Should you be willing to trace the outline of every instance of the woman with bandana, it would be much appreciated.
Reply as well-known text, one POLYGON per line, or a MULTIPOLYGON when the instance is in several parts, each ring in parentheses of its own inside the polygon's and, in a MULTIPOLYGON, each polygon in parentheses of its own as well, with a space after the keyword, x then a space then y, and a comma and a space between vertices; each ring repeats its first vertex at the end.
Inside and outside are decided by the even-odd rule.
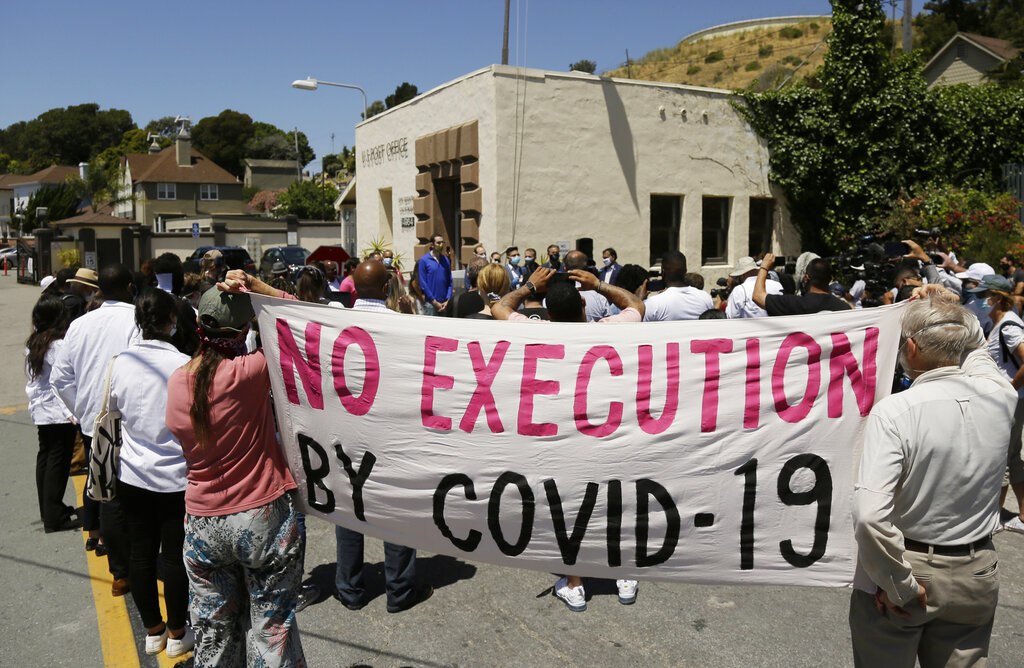
POLYGON ((170 376, 165 423, 180 440, 187 465, 188 486, 185 493, 186 526, 184 563, 189 579, 194 624, 197 631, 195 666, 245 666, 249 657, 259 657, 263 666, 305 665, 295 614, 301 583, 304 546, 298 522, 294 496, 295 485, 278 443, 270 396, 270 379, 263 350, 247 354, 245 343, 253 312, 247 290, 295 299, 236 269, 214 290, 206 291, 199 303, 200 355, 170 376), (249 615, 251 647, 246 647, 247 634, 241 615, 249 615))

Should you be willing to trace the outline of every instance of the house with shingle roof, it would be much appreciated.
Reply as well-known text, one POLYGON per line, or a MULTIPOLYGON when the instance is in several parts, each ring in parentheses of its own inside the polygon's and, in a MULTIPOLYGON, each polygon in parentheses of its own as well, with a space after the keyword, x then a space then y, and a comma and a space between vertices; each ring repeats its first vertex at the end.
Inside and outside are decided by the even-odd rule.
POLYGON ((248 212, 242 197, 243 183, 192 147, 189 132, 183 127, 172 146, 160 150, 155 144, 147 154, 129 154, 123 158, 122 194, 132 196, 114 207, 114 216, 131 219, 152 227, 155 232, 164 232, 164 221, 180 217, 211 215, 242 215, 248 212))
POLYGON ((939 85, 950 85, 962 83, 977 84, 985 82, 987 73, 1021 53, 1009 41, 965 32, 957 32, 926 64, 923 71, 928 88, 939 85))
POLYGON ((44 186, 64 183, 69 177, 76 176, 84 177, 84 171, 87 166, 86 163, 81 163, 78 167, 70 166, 52 165, 29 175, 16 176, 7 182, 12 191, 13 207, 9 215, 13 216, 24 211, 27 206, 29 198, 44 186))

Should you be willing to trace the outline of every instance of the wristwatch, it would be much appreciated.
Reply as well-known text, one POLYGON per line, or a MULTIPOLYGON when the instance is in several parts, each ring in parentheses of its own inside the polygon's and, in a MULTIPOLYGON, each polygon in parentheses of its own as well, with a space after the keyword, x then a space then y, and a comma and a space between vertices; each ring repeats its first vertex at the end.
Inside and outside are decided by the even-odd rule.
POLYGON ((536 292, 536 288, 534 284, 530 281, 529 280, 524 283, 524 287, 528 288, 531 294, 535 294, 536 292))

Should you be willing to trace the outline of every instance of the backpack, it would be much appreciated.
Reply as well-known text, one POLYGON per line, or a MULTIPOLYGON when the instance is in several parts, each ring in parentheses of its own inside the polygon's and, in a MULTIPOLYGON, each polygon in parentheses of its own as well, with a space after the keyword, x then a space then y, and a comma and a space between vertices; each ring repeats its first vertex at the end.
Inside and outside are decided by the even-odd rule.
POLYGON ((1003 330, 1009 326, 1024 330, 1024 328, 1019 323, 1012 321, 1002 323, 999 327, 998 335, 1003 363, 1009 361, 1013 364, 1014 368, 1019 370, 1021 365, 1007 345, 1003 335, 1003 330))

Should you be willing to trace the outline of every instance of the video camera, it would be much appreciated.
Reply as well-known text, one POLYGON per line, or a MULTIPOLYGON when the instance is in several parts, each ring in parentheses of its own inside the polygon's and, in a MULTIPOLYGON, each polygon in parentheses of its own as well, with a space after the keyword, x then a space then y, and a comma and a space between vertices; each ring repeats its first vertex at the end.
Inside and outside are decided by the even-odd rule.
POLYGON ((732 289, 729 285, 729 281, 724 277, 720 277, 716 282, 719 288, 713 288, 710 292, 712 298, 718 298, 724 301, 728 299, 732 289))

